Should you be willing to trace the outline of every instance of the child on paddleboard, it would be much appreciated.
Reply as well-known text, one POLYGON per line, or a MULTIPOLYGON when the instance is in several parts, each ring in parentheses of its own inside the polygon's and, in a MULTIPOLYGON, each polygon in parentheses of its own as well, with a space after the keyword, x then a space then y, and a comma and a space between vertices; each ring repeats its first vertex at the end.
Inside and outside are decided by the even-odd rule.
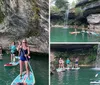
POLYGON ((15 42, 12 42, 11 47, 10 45, 11 55, 11 63, 12 61, 15 62, 15 57, 16 49, 15 42))
POLYGON ((17 47, 18 53, 20 50, 20 79, 22 79, 23 66, 25 63, 26 72, 28 76, 28 77, 30 80, 29 75, 29 66, 28 68, 29 57, 28 57, 30 54, 30 49, 27 43, 27 40, 23 39, 25 40, 22 40, 22 45, 17 47))
POLYGON ((70 59, 68 58, 67 57, 66 63, 66 67, 69 68, 70 63, 70 59))

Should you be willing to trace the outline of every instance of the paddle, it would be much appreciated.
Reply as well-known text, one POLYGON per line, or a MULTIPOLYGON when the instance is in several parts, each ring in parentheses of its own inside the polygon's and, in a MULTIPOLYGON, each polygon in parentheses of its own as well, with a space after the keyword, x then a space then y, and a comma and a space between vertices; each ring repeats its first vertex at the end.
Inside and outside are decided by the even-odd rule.
POLYGON ((100 73, 100 72, 99 72, 94 76, 97 77, 100 73))
POLYGON ((98 72, 95 76, 96 78, 98 76, 98 72))

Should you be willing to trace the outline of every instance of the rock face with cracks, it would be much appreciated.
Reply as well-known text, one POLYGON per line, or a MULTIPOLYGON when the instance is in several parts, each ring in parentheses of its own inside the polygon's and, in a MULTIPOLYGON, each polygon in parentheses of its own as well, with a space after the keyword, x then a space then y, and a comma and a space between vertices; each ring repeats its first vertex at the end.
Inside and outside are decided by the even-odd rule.
POLYGON ((25 38, 27 39, 32 51, 39 52, 48 53, 49 39, 49 27, 48 23, 49 19, 48 17, 49 13, 49 1, 47 0, 4 0, 4 1, 2 0, 2 3, 1 8, 3 13, 5 17, 4 16, 4 20, 0 25, 0 35, 1 33, 0 40, 0 45, 1 43, 4 47, 8 45, 8 43, 14 40, 16 41, 21 40, 25 38), (2 43, 2 42, 3 39, 6 40, 7 40, 7 44, 6 42, 2 43), (2 35, 4 38, 2 39, 2 35))

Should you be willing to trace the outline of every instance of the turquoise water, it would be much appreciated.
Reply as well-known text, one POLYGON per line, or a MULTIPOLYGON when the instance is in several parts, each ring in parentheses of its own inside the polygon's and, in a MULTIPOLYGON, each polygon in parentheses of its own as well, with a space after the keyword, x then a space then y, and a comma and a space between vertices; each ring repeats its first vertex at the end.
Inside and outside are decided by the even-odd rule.
MULTIPOLYGON (((95 42, 100 41, 100 36, 90 35, 86 33, 72 34, 68 33, 70 32, 74 32, 75 30, 71 28, 67 29, 61 28, 51 28, 51 32, 50 37, 51 42, 95 42)), ((82 30, 78 30, 76 31, 80 31, 82 30)))
MULTIPOLYGON (((95 79, 95 74, 99 72, 99 71, 92 70, 91 68, 81 68, 80 70, 72 71, 67 71, 58 73, 56 72, 55 74, 51 76, 51 85, 93 85, 95 84, 90 84, 90 81, 97 80, 99 80, 100 79, 100 75, 96 78, 95 79)), ((96 85, 98 85, 97 83, 96 85)))
MULTIPOLYGON (((44 54, 35 53, 31 55, 31 60, 30 60, 32 68, 33 69, 36 81, 36 84, 34 85, 48 85, 48 55, 44 54)), ((19 65, 15 67, 4 67, 4 64, 9 62, 10 60, 10 59, 9 55, 5 54, 3 56, 3 61, 0 61, 0 85, 11 85, 11 83, 16 77, 19 73, 19 65)))

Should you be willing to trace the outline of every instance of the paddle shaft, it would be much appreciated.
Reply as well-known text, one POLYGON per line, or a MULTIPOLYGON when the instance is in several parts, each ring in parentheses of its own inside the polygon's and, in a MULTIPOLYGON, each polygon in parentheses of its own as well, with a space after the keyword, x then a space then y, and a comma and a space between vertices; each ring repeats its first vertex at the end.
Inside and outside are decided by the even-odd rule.
POLYGON ((95 77, 99 76, 97 75, 100 74, 100 72, 98 72, 95 76, 95 77))

